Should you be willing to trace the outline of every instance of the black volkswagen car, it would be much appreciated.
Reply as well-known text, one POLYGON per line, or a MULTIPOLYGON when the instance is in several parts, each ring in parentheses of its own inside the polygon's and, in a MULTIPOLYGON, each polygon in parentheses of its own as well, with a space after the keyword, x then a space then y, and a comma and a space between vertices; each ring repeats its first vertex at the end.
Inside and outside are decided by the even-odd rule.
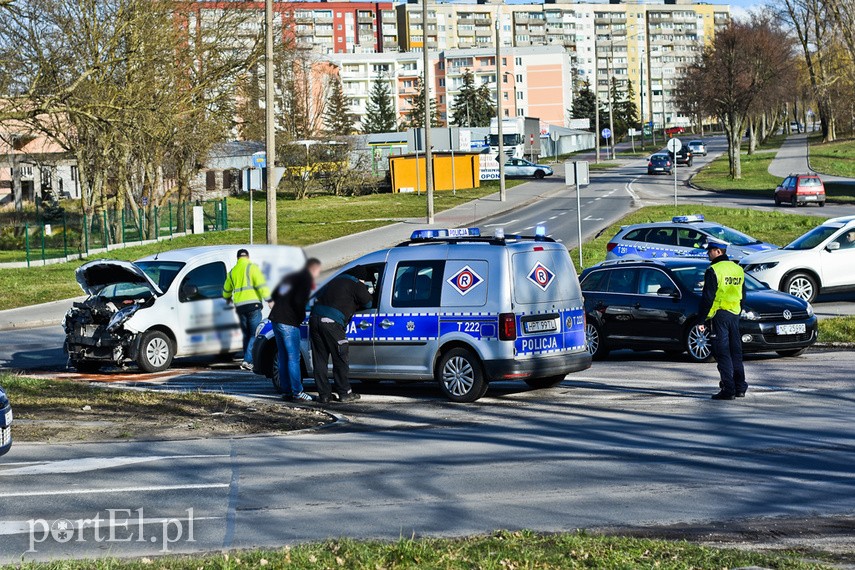
POLYGON ((12 442, 11 433, 11 425, 13 417, 11 406, 9 401, 2 387, 0 387, 0 456, 6 454, 11 447, 12 442))
MULTIPOLYGON (((611 349, 664 350, 670 354, 687 353, 691 360, 701 362, 712 358, 708 327, 703 332, 697 327, 701 322, 698 312, 708 261, 700 259, 659 259, 655 260, 612 260, 603 262, 584 271, 580 280, 585 299, 587 322, 586 332, 588 349, 595 358, 603 358, 611 349)), ((770 289, 746 274, 746 297, 741 322, 743 348, 745 352, 776 352, 783 356, 798 356, 817 339, 817 320, 809 303, 793 296, 770 289)))

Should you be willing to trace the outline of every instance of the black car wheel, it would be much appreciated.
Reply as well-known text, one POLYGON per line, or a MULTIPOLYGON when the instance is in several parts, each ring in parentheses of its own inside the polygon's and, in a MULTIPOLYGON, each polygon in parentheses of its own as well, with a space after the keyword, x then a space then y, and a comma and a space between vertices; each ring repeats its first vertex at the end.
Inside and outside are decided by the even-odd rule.
POLYGON ((480 398, 486 392, 487 386, 480 361, 470 350, 463 348, 455 348, 443 354, 438 363, 435 374, 441 390, 449 400, 460 403, 473 402, 480 398))
POLYGON ((545 172, 541 170, 537 170, 536 172, 535 170, 534 177, 537 179, 543 179, 545 176, 545 172))
POLYGON ((608 354, 609 350, 606 346, 605 341, 598 326, 592 322, 588 322, 586 326, 586 348, 593 359, 598 360, 605 358, 608 354))
POLYGON ((820 207, 824 207, 825 205, 825 201, 822 201, 818 203, 819 208, 820 207))
POLYGON ((791 198, 790 203, 791 206, 795 208, 796 207, 798 207, 798 203, 797 198, 794 194, 791 198))
POLYGON ((139 352, 137 363, 142 370, 149 373, 158 372, 168 369, 171 364, 175 350, 171 340, 165 333, 155 330, 149 331, 144 334, 140 343, 139 352))
POLYGON ((788 276, 785 280, 783 291, 789 294, 809 302, 813 302, 817 295, 818 291, 816 280, 811 275, 804 273, 795 273, 788 276))
POLYGON ((776 207, 780 207, 781 205, 781 203, 780 199, 777 194, 776 194, 774 198, 775 205, 776 207))
POLYGON ((686 352, 691 360, 695 362, 708 362, 712 357, 712 347, 709 327, 705 327, 703 331, 700 330, 701 323, 695 323, 687 331, 685 337, 685 342, 686 352))
POLYGON ((782 350, 776 351, 779 356, 786 357, 797 357, 802 355, 808 348, 802 348, 800 349, 782 350))
POLYGON ((542 389, 551 388, 557 386, 565 379, 566 375, 560 375, 556 376, 553 376, 541 378, 530 378, 525 380, 526 384, 535 389, 542 389))

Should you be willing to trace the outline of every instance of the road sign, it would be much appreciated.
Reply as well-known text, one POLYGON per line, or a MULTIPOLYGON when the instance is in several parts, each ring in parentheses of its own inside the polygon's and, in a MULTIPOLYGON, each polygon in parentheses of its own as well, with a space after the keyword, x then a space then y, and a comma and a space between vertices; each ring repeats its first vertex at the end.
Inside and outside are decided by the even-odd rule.
POLYGON ((672 138, 668 141, 667 146, 668 150, 675 154, 683 147, 682 142, 677 138, 672 138))
POLYGON ((254 168, 259 168, 261 169, 266 168, 266 152, 257 152, 252 155, 252 163, 254 168))
POLYGON ((589 184, 589 161, 565 161, 565 184, 568 186, 572 186, 577 184, 580 186, 584 186, 589 184))
POLYGON ((643 125, 643 135, 648 136, 652 135, 653 130, 651 126, 647 125, 643 125))
POLYGON ((612 133, 611 133, 610 129, 606 128, 602 129, 601 134, 604 139, 608 139, 611 138, 612 133))

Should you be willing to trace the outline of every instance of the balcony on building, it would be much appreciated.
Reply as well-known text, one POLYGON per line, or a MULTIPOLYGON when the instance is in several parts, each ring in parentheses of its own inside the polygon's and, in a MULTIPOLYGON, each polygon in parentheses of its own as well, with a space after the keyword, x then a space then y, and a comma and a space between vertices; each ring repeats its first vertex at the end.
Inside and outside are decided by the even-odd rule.
POLYGON ((334 32, 331 26, 329 27, 323 27, 319 26, 315 28, 314 36, 333 36, 334 32))
POLYGON ((357 15, 357 23, 373 23, 374 19, 374 16, 372 12, 359 11, 357 15))
POLYGON ((530 18, 528 14, 516 12, 513 16, 513 20, 515 24, 526 24, 529 22, 530 18))
POLYGON ((476 27, 475 31, 475 35, 478 36, 482 37, 487 36, 492 36, 494 32, 493 31, 492 29, 485 27, 476 27))
POLYGON ((477 26, 492 26, 492 19, 488 17, 476 17, 474 23, 477 26))

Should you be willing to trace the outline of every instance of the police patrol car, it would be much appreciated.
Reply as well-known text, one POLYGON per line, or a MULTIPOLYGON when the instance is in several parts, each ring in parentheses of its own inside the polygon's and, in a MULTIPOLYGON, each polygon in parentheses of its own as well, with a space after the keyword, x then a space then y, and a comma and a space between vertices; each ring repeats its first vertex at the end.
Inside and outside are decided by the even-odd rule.
POLYGON ((607 259, 629 258, 634 259, 656 259, 672 257, 695 257, 706 258, 705 244, 709 238, 730 244, 726 252, 731 259, 738 260, 753 253, 778 249, 778 246, 764 242, 721 224, 706 221, 703 215, 674 216, 670 222, 657 222, 624 226, 607 244, 607 259))
POLYGON ((2 387, 0 387, 0 456, 6 454, 10 449, 12 444, 11 427, 13 416, 11 405, 2 387))
MULTIPOLYGON (((504 235, 500 229, 493 237, 482 236, 477 228, 455 230, 422 230, 414 232, 409 241, 362 257, 342 268, 340 274, 360 265, 371 275, 373 302, 371 308, 355 314, 347 329, 351 377, 367 381, 437 381, 444 394, 454 402, 473 402, 485 394, 491 380, 521 380, 538 389, 559 384, 568 373, 587 369, 592 361, 585 344, 585 320, 580 285, 566 248, 545 235, 544 227, 534 236, 504 235)), ((275 386, 279 385, 275 344, 269 322, 260 325, 255 345, 255 371, 272 378, 275 386)), ((307 323, 303 322, 301 352, 304 374, 312 375, 307 323)))

